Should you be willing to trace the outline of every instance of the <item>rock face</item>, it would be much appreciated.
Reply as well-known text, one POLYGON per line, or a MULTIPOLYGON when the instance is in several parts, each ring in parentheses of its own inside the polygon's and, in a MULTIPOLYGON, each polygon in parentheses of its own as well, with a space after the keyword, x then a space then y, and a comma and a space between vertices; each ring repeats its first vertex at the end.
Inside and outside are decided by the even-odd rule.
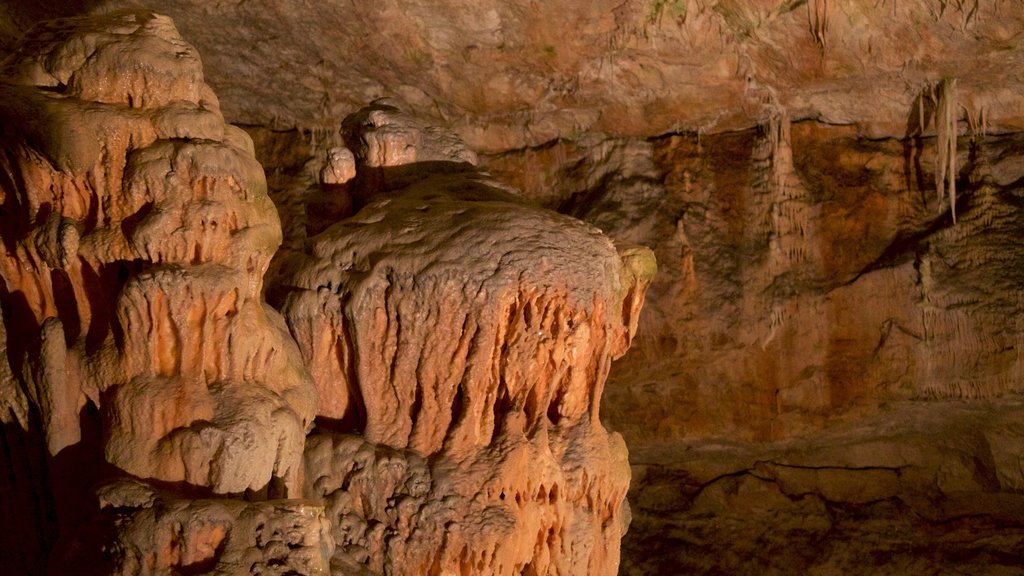
MULTIPOLYGON (((22 477, 14 488, 39 508, 23 515, 41 517, 55 507, 60 536, 69 539, 88 510, 90 484, 104 475, 120 473, 213 495, 270 490, 279 495, 297 494, 304 439, 315 415, 314 386, 280 317, 261 300, 262 277, 281 238, 279 223, 246 134, 223 123, 215 97, 204 83, 199 58, 166 17, 133 11, 89 20, 68 20, 34 29, 4 65, 0 118, 6 146, 2 161, 3 310, 6 333, 19 335, 6 348, 11 370, 2 381, 7 441, 17 445, 19 431, 45 438, 45 453, 11 465, 22 477)), ((55 532, 37 519, 42 540, 14 563, 30 574, 55 532)))
POLYGON ((4 157, 4 278, 11 329, 28 336, 8 356, 21 364, 52 456, 81 440, 79 414, 88 403, 101 412, 104 456, 109 463, 137 477, 208 487, 219 494, 263 489, 275 478, 296 489, 303 439, 316 410, 310 381, 279 317, 261 302, 262 277, 281 238, 275 212, 246 135, 222 122, 215 98, 203 82, 199 57, 177 34, 168 18, 139 12, 119 14, 87 22, 70 21, 35 29, 5 66, 3 129, 11 144, 4 157))
POLYGON ((138 11, 64 20, 31 30, 2 66, 0 129, 7 145, 0 163, 4 359, 0 386, 10 478, 4 492, 27 502, 4 506, 39 538, 19 554, 5 539, 5 565, 35 573, 48 563, 52 573, 143 574, 348 574, 615 574, 628 517, 629 462, 621 436, 604 431, 599 414, 601 392, 612 361, 625 353, 635 332, 655 259, 646 248, 617 249, 595 227, 528 204, 475 169, 476 156, 455 137, 379 103, 350 118, 306 167, 310 176, 283 193, 284 233, 248 135, 224 122, 195 51, 164 16, 138 11), (284 316, 264 302, 263 277, 269 270, 275 284, 268 292, 284 316), (51 509, 58 515, 56 528, 44 520, 51 509))
POLYGON ((75 546, 63 557, 61 548, 50 560, 51 573, 77 573, 130 575, 147 574, 294 574, 312 575, 329 574, 334 546, 322 504, 298 500, 255 502, 221 498, 189 498, 173 491, 161 491, 148 484, 133 479, 119 479, 99 485, 96 492, 102 510, 83 526, 75 546))
POLYGON ((671 137, 652 143, 606 143, 602 155, 584 159, 567 180, 594 169, 584 180, 597 183, 564 201, 566 209, 598 225, 616 240, 654 245, 662 265, 648 304, 652 313, 643 320, 635 356, 625 360, 622 380, 614 376, 608 397, 613 418, 656 405, 644 424, 630 423, 627 438, 638 442, 710 435, 757 441, 790 437, 876 411, 881 403, 908 400, 996 397, 1018 388, 1022 369, 1018 293, 1024 282, 1017 265, 1018 252, 1004 248, 1020 229, 1018 181, 1024 174, 1003 152, 1015 146, 1016 136, 977 135, 962 145, 957 164, 959 187, 955 225, 947 196, 936 199, 934 141, 861 141, 848 129, 802 124, 702 139, 671 137), (666 382, 664 386, 633 386, 639 380, 666 382))
POLYGON ((605 392, 603 413, 608 427, 622 432, 632 450, 634 526, 624 541, 623 573, 845 573, 868 557, 880 573, 928 573, 954 564, 967 572, 1017 571, 1022 515, 1016 463, 1016 401, 1021 385, 1021 257, 1013 239, 1020 235, 1021 163, 1017 154, 1020 135, 973 133, 967 120, 960 121, 954 158, 956 221, 947 188, 937 191, 935 174, 951 170, 936 149, 941 139, 930 134, 902 139, 865 140, 852 128, 788 122, 782 114, 757 130, 723 135, 676 135, 647 140, 583 140, 551 150, 486 158, 497 177, 517 177, 527 194, 598 225, 618 242, 651 244, 660 261, 633 349, 613 370, 605 392))
POLYGON ((848 429, 828 431, 814 437, 755 446, 736 442, 665 444, 632 451, 634 523, 623 545, 624 574, 690 573, 846 574, 861 571, 877 574, 965 573, 1008 574, 1019 572, 1024 535, 1024 499, 1021 495, 1020 459, 1021 455, 1020 398, 971 402, 947 401, 904 405, 864 419, 848 429))

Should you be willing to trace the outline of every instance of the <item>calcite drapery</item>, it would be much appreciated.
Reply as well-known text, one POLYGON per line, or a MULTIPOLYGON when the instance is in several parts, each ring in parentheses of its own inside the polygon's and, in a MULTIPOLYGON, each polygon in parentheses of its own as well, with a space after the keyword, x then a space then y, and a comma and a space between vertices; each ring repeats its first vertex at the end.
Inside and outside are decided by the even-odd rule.
POLYGON ((333 422, 307 442, 306 497, 326 499, 343 563, 366 564, 375 572, 489 574, 614 573, 618 564, 618 542, 628 521, 623 503, 630 475, 623 441, 602 428, 598 413, 601 389, 611 361, 624 353, 634 332, 645 289, 654 271, 653 255, 645 249, 617 250, 596 229, 570 218, 530 206, 481 175, 450 139, 429 135, 397 110, 379 103, 348 122, 346 140, 356 145, 357 172, 371 170, 366 197, 384 195, 312 239, 306 261, 281 282, 291 287, 281 308, 317 383, 320 417, 333 422), (361 428, 362 438, 336 432, 361 428), (428 154, 416 155, 416 145, 430 149, 428 154))
POLYGON ((610 243, 594 230, 574 220, 504 200, 466 200, 473 191, 445 192, 450 184, 427 179, 399 197, 375 203, 313 240, 314 262, 296 273, 295 284, 308 289, 288 300, 283 310, 318 382, 321 416, 340 419, 364 410, 366 439, 398 448, 411 447, 424 454, 437 453, 446 441, 452 449, 488 444, 510 410, 523 413, 525 427, 533 431, 545 421, 557 424, 563 417, 575 420, 586 414, 596 420, 598 391, 591 384, 604 380, 610 360, 625 351, 629 335, 620 313, 628 287, 618 285, 620 262, 610 243))
POLYGON ((93 19, 64 21, 32 30, 4 66, 0 119, 8 146, 2 158, 3 240, 2 274, 9 330, 27 334, 10 356, 21 366, 53 456, 80 441, 80 412, 90 403, 101 411, 105 460, 132 475, 233 493, 261 489, 276 479, 295 488, 304 436, 312 422, 315 399, 296 349, 275 312, 261 302, 262 277, 282 235, 248 136, 223 122, 215 96, 203 82, 199 55, 179 37, 169 18, 133 11, 93 19), (38 346, 30 340, 37 329, 43 334, 38 346))

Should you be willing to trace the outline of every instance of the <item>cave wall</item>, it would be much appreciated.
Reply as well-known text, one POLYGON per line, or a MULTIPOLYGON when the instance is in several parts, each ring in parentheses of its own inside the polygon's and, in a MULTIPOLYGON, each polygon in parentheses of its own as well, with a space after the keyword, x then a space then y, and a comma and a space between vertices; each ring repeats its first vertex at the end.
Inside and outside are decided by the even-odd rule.
MULTIPOLYGON (((282 245, 268 265, 266 298, 281 308, 295 287, 282 279, 302 264, 310 237, 422 174, 380 168, 349 185, 357 148, 342 120, 379 96, 420 119, 395 142, 410 142, 430 161, 474 162, 493 176, 491 187, 596 225, 620 247, 650 245, 660 262, 630 352, 612 367, 599 412, 605 427, 622 434, 631 451, 633 523, 623 542, 622 573, 844 573, 867 563, 877 573, 1014 570, 1020 564, 1023 518, 1020 495, 1021 265, 1019 252, 1024 94, 1019 73, 1024 12, 1014 1, 808 1, 428 2, 397 1, 369 4, 242 3, 231 7, 179 0, 149 7, 168 13, 197 52, 226 121, 246 128, 283 227, 282 245), (466 144, 426 149, 440 135, 441 126, 466 144)), ((47 17, 149 5, 121 1, 55 6, 14 2, 4 7, 0 39, 9 48, 26 25, 47 17)), ((408 436, 421 452, 434 442, 407 423, 390 423, 376 440, 405 451, 408 436)), ((364 425, 365 413, 334 397, 336 426, 364 425)), ((354 370, 349 359, 329 359, 312 348, 302 352, 304 365, 334 361, 325 374, 354 370)), ((355 453, 357 443, 318 441, 319 453, 355 453)), ((46 469, 26 452, 10 448, 22 471, 46 469)), ((31 495, 33 484, 13 477, 11 488, 31 495)), ((97 417, 85 407, 82 435, 97 417)), ((66 296, 49 297, 57 311, 69 304, 66 296)), ((31 440, 39 443, 45 423, 35 422, 31 440)))
POLYGON ((621 243, 646 243, 654 247, 661 263, 659 277, 653 283, 637 346, 621 366, 622 386, 611 385, 607 399, 609 417, 629 421, 629 414, 644 410, 647 418, 626 424, 635 442, 714 435, 760 441, 790 437, 874 411, 886 402, 951 398, 993 398, 1014 390, 1020 380, 1019 329, 1017 292, 1021 280, 1011 240, 1019 226, 1020 171, 1018 134, 977 135, 960 140, 957 156, 957 220, 954 224, 948 196, 935 191, 935 137, 864 139, 853 129, 806 122, 771 125, 737 133, 705 136, 682 134, 645 139, 605 141, 593 148, 564 143, 528 156, 504 155, 489 159, 493 172, 529 185, 525 163, 543 164, 557 196, 540 196, 543 202, 595 223, 621 243))

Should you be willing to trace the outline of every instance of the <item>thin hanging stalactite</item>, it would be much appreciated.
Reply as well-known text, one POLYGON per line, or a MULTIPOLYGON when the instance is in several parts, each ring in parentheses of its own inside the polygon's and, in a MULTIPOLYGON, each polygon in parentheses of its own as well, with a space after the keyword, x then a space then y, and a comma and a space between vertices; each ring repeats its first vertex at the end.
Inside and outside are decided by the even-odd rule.
POLYGON ((808 24, 811 35, 823 53, 827 46, 827 35, 829 26, 828 7, 828 0, 812 0, 807 3, 808 15, 808 24))
POLYGON ((937 140, 936 145, 937 150, 935 174, 936 191, 941 202, 944 193, 948 196, 953 223, 956 224, 956 164, 958 109, 956 86, 956 79, 945 78, 938 84, 935 120, 937 140))

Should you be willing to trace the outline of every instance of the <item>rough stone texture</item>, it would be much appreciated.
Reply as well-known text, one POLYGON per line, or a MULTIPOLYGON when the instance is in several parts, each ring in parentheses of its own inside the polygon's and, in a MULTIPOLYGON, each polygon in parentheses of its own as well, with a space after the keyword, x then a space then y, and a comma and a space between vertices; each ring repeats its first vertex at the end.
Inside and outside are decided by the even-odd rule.
MULTIPOLYGON (((898 410, 912 427, 917 419, 937 437, 962 433, 951 411, 963 403, 994 414, 1002 401, 1020 395, 1021 281, 1019 257, 1021 178, 1020 135, 987 131, 961 108, 955 126, 956 161, 943 165, 938 151, 936 94, 927 93, 908 103, 906 131, 889 138, 864 138, 861 128, 793 120, 782 108, 768 106, 758 128, 719 135, 694 131, 642 139, 621 139, 586 133, 542 147, 480 155, 480 161, 495 178, 522 188, 522 196, 594 223, 618 243, 652 245, 660 262, 631 352, 614 366, 603 399, 604 426, 621 432, 639 461, 633 477, 646 479, 647 469, 668 469, 654 481, 635 481, 630 500, 650 502, 624 540, 623 573, 791 573, 811 566, 820 573, 846 572, 857 558, 872 557, 878 571, 895 554, 892 573, 955 570, 975 572, 1019 570, 1020 513, 1013 501, 1020 489, 1012 482, 966 488, 957 499, 1007 502, 1006 510, 980 506, 968 520, 950 520, 959 530, 945 532, 947 523, 891 500, 866 502, 837 495, 827 509, 790 507, 788 497, 758 501, 764 516, 750 513, 750 502, 736 499, 712 511, 681 507, 670 519, 656 501, 686 494, 685 474, 706 474, 699 467, 731 453, 717 448, 738 446, 754 460, 774 458, 773 442, 857 426, 846 441, 917 452, 919 439, 858 426, 862 419, 898 410), (766 548, 762 527, 776 514, 819 525, 823 514, 837 518, 835 532, 785 532, 787 538, 806 543, 807 557, 776 552, 782 543, 766 548), (938 193, 935 173, 956 173, 956 225, 947 192, 938 193), (680 455, 702 448, 709 457, 679 473, 680 455), (819 541, 828 542, 830 556, 819 564, 810 556, 819 541), (729 562, 698 561, 728 555, 729 562), (927 541, 941 532, 941 545, 927 541), (683 546, 698 538, 700 547, 683 546)), ((966 448, 931 450, 918 466, 935 470, 954 466, 973 450, 982 462, 988 458, 984 444, 972 443, 966 448)), ((823 457, 815 466, 837 469, 817 491, 818 500, 846 480, 844 465, 823 457)), ((301 135, 253 128, 259 142, 295 140, 301 135)), ((289 171, 269 144, 257 146, 262 161, 289 171)), ((1010 458, 991 465, 998 477, 1009 477, 1017 467, 1010 458)), ((855 482, 886 484, 885 475, 868 475, 855 482)), ((1012 409, 999 418, 1015 421, 1012 409)))
MULTIPOLYGON (((379 102, 363 115, 383 147, 421 145, 434 124, 450 127, 479 154, 476 162, 532 200, 594 223, 621 245, 650 244, 660 261, 632 351, 612 369, 601 412, 606 427, 622 432, 633 453, 637 520, 624 542, 623 573, 848 573, 1019 572, 1021 518, 1015 447, 1021 377, 1021 140, 1021 6, 1013 0, 836 0, 418 1, 304 4, 283 0, 226 4, 173 0, 159 3, 206 56, 206 80, 219 91, 228 120, 247 124, 283 222, 285 244, 268 269, 268 299, 281 303, 289 288, 277 282, 305 257, 307 243, 337 220, 418 177, 393 165, 356 172, 361 146, 339 119, 378 96, 429 121, 395 123, 379 102), (877 457, 851 461, 842 451, 868 445, 877 457), (953 487, 912 472, 960 478, 953 487)), ((0 390, 7 422, 5 442, 16 472, 0 480, 19 497, 0 499, 0 507, 46 538, 54 533, 44 516, 20 503, 37 501, 35 477, 88 460, 69 452, 52 468, 27 447, 43 438, 28 393, 0 390)), ((336 514, 350 518, 335 560, 353 569, 388 539, 359 524, 397 526, 386 503, 360 510, 339 494, 336 514)), ((56 14, 103 12, 128 0, 79 3, 9 2, 0 7, 0 43, 8 50, 27 23, 56 14)), ((336 432, 318 432, 316 451, 350 453, 364 441, 338 435, 359 423, 335 394, 336 432)), ((57 260, 70 230, 55 219, 47 222, 39 256, 57 260)), ((432 155, 437 182, 450 183, 471 159, 432 155)), ((22 374, 27 340, 12 337, 0 373, 22 374)), ((100 439, 96 409, 87 403, 79 414, 83 438, 100 439)), ((426 501, 404 475, 389 494, 426 501)), ((406 448, 388 449, 389 459, 420 470, 406 448)), ((6 321, 23 316, 4 301, 6 321)))
POLYGON ((845 573, 868 556, 880 573, 925 573, 950 569, 981 573, 1018 572, 1022 522, 1016 457, 992 459, 991 454, 1016 450, 1016 434, 954 445, 938 439, 972 437, 995 421, 1006 431, 1021 428, 1014 408, 1021 389, 1022 277, 1019 248, 1022 170, 1019 135, 972 134, 968 122, 961 122, 957 158, 957 220, 953 222, 948 195, 937 196, 933 174, 939 170, 934 137, 865 140, 852 128, 778 119, 756 130, 722 135, 676 135, 646 140, 582 140, 549 150, 484 158, 494 174, 523 186, 525 194, 596 224, 618 242, 651 244, 660 263, 632 351, 613 368, 604 396, 605 425, 624 434, 634 462, 633 500, 636 522, 624 541, 623 573, 845 573), (886 453, 914 454, 914 466, 934 474, 984 461, 987 483, 932 490, 917 478, 914 490, 930 493, 935 500, 909 505, 893 495, 886 453), (786 438, 786 455, 796 458, 805 452, 807 467, 833 470, 808 487, 800 506, 761 479, 745 478, 756 462, 777 462, 779 441, 786 438), (694 485, 721 476, 726 490, 752 491, 748 500, 730 496, 709 510, 692 504, 694 485), (948 506, 947 500, 979 503, 956 520, 926 514, 929 506, 948 506), (846 445, 868 445, 878 458, 857 464, 843 460, 846 445), (762 528, 776 515, 787 519, 776 535, 762 528), (731 462, 738 450, 747 460, 721 468, 715 460, 731 462), (805 542, 806 555, 798 553, 786 541, 805 542), (861 497, 847 491, 848 486, 880 495, 861 497), (690 461, 692 451, 707 455, 690 461))
POLYGON ((654 264, 651 252, 637 248, 619 253, 593 226, 524 203, 475 171, 443 137, 432 141, 451 153, 409 152, 422 133, 397 110, 378 106, 353 117, 360 128, 347 139, 365 144, 355 151, 358 175, 381 167, 398 169, 360 181, 385 195, 310 240, 308 255, 278 281, 288 288, 281 307, 317 385, 322 432, 307 443, 307 497, 326 499, 340 550, 335 563, 346 566, 364 565, 373 573, 414 572, 480 574, 616 573, 619 542, 626 524, 623 500, 629 479, 625 447, 618 435, 605 433, 599 419, 600 393, 612 360, 622 355, 630 343, 654 264), (362 437, 337 433, 362 429, 362 437))
POLYGON ((110 464, 140 477, 209 487, 220 494, 262 489, 275 477, 295 485, 303 439, 315 411, 310 382, 278 317, 261 302, 262 277, 281 237, 273 204, 266 195, 264 179, 245 134, 223 123, 214 97, 203 82, 200 60, 165 17, 140 12, 118 14, 91 21, 70 20, 34 29, 4 66, 3 131, 10 145, 4 153, 4 255, 2 273, 11 330, 25 331, 27 338, 7 356, 20 364, 52 456, 81 441, 79 413, 89 403, 101 410, 104 456, 110 464))
POLYGON ((781 105, 795 120, 816 119, 835 124, 856 124, 867 134, 898 136, 905 134, 909 111, 922 93, 946 78, 956 78, 967 113, 999 130, 1018 130, 1024 123, 1020 38, 1024 15, 1015 0, 553 0, 389 0, 371 3, 329 1, 310 4, 285 0, 212 4, 203 0, 98 0, 58 5, 21 0, 6 5, 0 40, 38 18, 123 7, 146 7, 169 14, 204 55, 211 84, 224 99, 226 112, 233 122, 282 128, 326 127, 375 98, 391 97, 415 115, 456 127, 461 137, 480 153, 531 147, 592 130, 615 136, 649 136, 684 130, 712 133, 751 127, 765 119, 764 103, 781 105))
POLYGON ((695 573, 778 574, 843 574, 865 572, 873 574, 1019 574, 1024 542, 1024 497, 1021 493, 1021 455, 1020 398, 969 403, 950 401, 905 405, 866 419, 845 430, 830 431, 811 438, 754 446, 733 442, 692 442, 655 445, 630 453, 634 463, 633 528, 622 553, 631 560, 621 574, 695 573))
MULTIPOLYGON (((633 442, 712 435, 751 440, 771 440, 800 434, 877 410, 881 403, 904 400, 995 397, 1018 390, 1021 376, 1019 291, 1024 284, 1013 239, 1021 228, 1019 209, 1021 166, 1007 151, 1018 147, 1019 136, 977 136, 962 143, 959 159, 959 216, 954 226, 947 198, 935 200, 933 140, 862 140, 851 129, 805 123, 721 136, 674 136, 651 141, 608 141, 591 149, 566 153, 567 168, 555 177, 568 191, 551 202, 592 222, 620 242, 653 245, 660 262, 634 352, 624 359, 607 393, 607 413, 633 442), (773 151, 773 129, 784 135, 773 151), (645 409, 644 421, 629 417, 645 409)), ((512 171, 508 163, 497 175, 512 171)))
POLYGON ((624 440, 601 427, 600 395, 611 364, 629 348, 655 264, 649 249, 615 247, 597 228, 529 204, 475 168, 476 156, 457 137, 378 102, 340 123, 336 135, 325 134, 282 199, 283 229, 248 135, 224 122, 195 50, 181 39, 170 19, 143 10, 57 21, 31 30, 1 66, 0 131, 7 145, 0 161, 0 263, 3 361, 0 366, 5 455, 4 512, 37 537, 21 552, 5 537, 4 565, 27 573, 142 574, 615 574, 628 517, 629 468, 624 440), (275 284, 268 294, 286 317, 264 302, 263 277, 270 270, 275 284), (332 209, 310 219, 321 204, 332 209))
POLYGON ((167 574, 205 574, 330 575, 330 561, 334 546, 322 504, 294 500, 276 500, 249 503, 230 499, 188 499, 174 493, 162 493, 147 484, 132 479, 119 479, 97 487, 101 510, 83 528, 84 538, 70 552, 51 561, 51 572, 105 574, 124 576, 167 574))
MULTIPOLYGON (((3 64, 0 128, 5 140, 1 180, 3 256, 0 260, 5 332, 19 337, 7 342, 2 383, 6 443, 16 456, 8 460, 14 479, 11 493, 26 498, 25 511, 15 506, 15 516, 36 516, 42 549, 52 544, 54 531, 43 518, 56 511, 60 536, 70 538, 78 521, 88 514, 90 483, 115 469, 149 480, 221 494, 266 490, 298 493, 303 440, 315 414, 314 388, 280 317, 261 300, 262 277, 281 238, 277 216, 247 135, 224 123, 195 51, 182 40, 167 17, 132 11, 88 20, 68 20, 35 28, 3 64), (37 434, 46 446, 33 445, 37 434)), ((43 561, 32 542, 16 562, 29 573, 43 561)))

